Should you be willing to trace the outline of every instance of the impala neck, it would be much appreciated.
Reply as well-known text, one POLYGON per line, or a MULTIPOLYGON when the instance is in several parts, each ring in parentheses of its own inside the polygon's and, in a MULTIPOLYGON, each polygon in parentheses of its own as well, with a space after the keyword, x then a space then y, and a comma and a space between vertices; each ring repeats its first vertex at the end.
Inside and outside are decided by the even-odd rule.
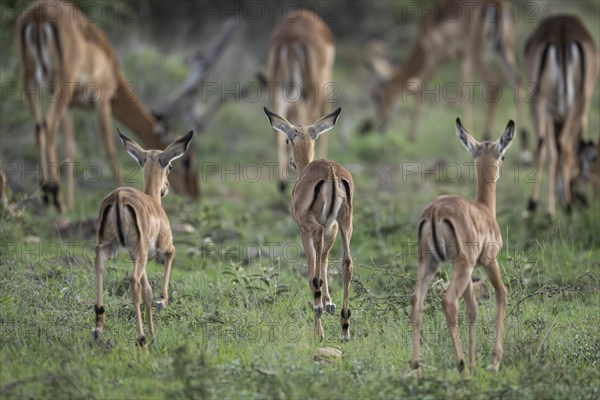
POLYGON ((393 101, 403 90, 406 82, 410 79, 419 76, 425 62, 425 52, 419 43, 416 43, 412 49, 411 52, 404 63, 395 69, 384 88, 384 96, 386 101, 393 101))
POLYGON ((127 126, 142 140, 145 147, 156 149, 164 149, 165 146, 160 139, 154 132, 154 128, 156 120, 152 114, 135 94, 135 87, 131 86, 126 80, 123 74, 120 72, 117 79, 117 89, 116 94, 112 102, 112 111, 114 116, 127 126))
POLYGON ((309 144, 302 143, 302 146, 298 146, 301 148, 294 148, 294 160, 299 175, 303 170, 309 163, 313 161, 314 157, 314 141, 309 144))
POLYGON ((161 187, 153 182, 149 182, 149 184, 144 183, 144 193, 146 194, 152 198, 160 205, 162 205, 161 200, 162 199, 161 192, 161 187))
POLYGON ((152 198, 161 206, 161 198, 162 200, 161 191, 161 184, 160 180, 156 178, 152 171, 144 171, 144 187, 143 192, 152 198))
POLYGON ((498 166, 495 164, 481 164, 477 163, 477 186, 476 201, 482 204, 487 208, 488 208, 494 218, 496 217, 496 182, 498 174, 498 166))

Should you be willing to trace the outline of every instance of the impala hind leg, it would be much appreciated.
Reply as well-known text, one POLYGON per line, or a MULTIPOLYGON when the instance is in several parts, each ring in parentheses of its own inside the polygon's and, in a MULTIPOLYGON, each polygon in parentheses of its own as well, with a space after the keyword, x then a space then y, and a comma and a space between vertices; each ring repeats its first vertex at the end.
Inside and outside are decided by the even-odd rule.
POLYGON ((322 254, 320 267, 321 269, 320 274, 323 280, 323 287, 322 291, 325 310, 327 313, 334 315, 336 311, 336 306, 331 300, 328 283, 328 260, 331 249, 332 248, 338 231, 338 226, 335 222, 330 228, 325 230, 325 236, 323 252, 322 254))
POLYGON ((419 255, 419 261, 417 281, 412 298, 410 319, 412 327, 412 353, 411 366, 416 372, 421 377, 420 342, 422 318, 424 309, 424 301, 432 279, 435 275, 439 267, 439 262, 433 254, 427 254, 424 256, 419 255))
POLYGON ((503 354, 503 334, 508 292, 501 279, 499 266, 495 258, 485 265, 486 272, 495 291, 497 309, 496 328, 496 335, 490 363, 488 369, 497 373, 503 354))
POLYGON ((471 281, 471 274, 473 267, 471 264, 460 257, 454 262, 453 275, 447 290, 442 299, 442 304, 446 318, 447 325, 450 333, 451 339, 453 343, 458 370, 462 373, 466 373, 464 358, 458 328, 457 316, 459 299, 461 298, 471 281))
POLYGON ((138 334, 137 339, 137 344, 141 347, 145 347, 146 343, 140 306, 141 306, 142 294, 142 280, 145 274, 146 262, 145 252, 138 252, 133 258, 134 268, 132 276, 130 280, 132 292, 132 300, 134 307, 136 322, 136 326, 138 334))
POLYGON ((343 291, 343 299, 342 310, 340 315, 341 331, 340 339, 343 341, 350 339, 350 334, 349 327, 351 315, 351 311, 349 307, 349 296, 350 284, 352 279, 353 269, 353 264, 350 252, 350 242, 353 230, 352 223, 352 211, 351 207, 345 208, 343 205, 338 219, 342 243, 343 255, 342 262, 343 282, 344 286, 343 291))
POLYGON ((75 180, 74 171, 75 153, 76 153, 73 135, 73 121, 68 109, 64 113, 62 120, 61 127, 63 133, 65 157, 67 173, 67 208, 71 209, 74 205, 74 197, 75 189, 74 191, 75 180))
POLYGON ((26 99, 35 120, 35 137, 38 150, 39 170, 39 176, 40 186, 42 189, 42 198, 45 205, 48 205, 49 199, 44 189, 47 185, 48 179, 47 175, 48 171, 47 164, 48 160, 47 137, 47 131, 46 124, 42 116, 42 108, 38 97, 39 95, 39 86, 33 78, 26 77, 24 82, 26 99))
POLYGON ((114 141, 114 137, 112 127, 112 110, 110 100, 102 98, 97 104, 96 108, 100 130, 106 151, 107 156, 111 164, 111 168, 113 169, 113 175, 114 183, 118 186, 123 186, 123 180, 119 171, 114 141))
POLYGON ((93 339, 98 340, 104 328, 105 316, 105 310, 103 304, 103 276, 105 268, 105 262, 110 255, 110 251, 108 245, 96 245, 95 265, 96 279, 97 299, 95 307, 95 312, 96 316, 95 323, 95 327, 92 331, 93 339))
POLYGON ((44 168, 49 168, 47 175, 47 181, 42 187, 44 194, 44 199, 52 197, 55 208, 60 212, 64 211, 64 207, 62 199, 60 195, 60 172, 56 146, 56 136, 59 126, 68 107, 72 100, 75 88, 71 85, 66 85, 61 82, 56 82, 59 88, 63 88, 59 93, 57 100, 52 102, 48 108, 46 122, 48 164, 44 168))
POLYGON ((468 324, 469 343, 468 344, 469 365, 472 371, 476 364, 475 346, 476 342, 475 337, 475 324, 477 317, 477 302, 475 297, 473 288, 473 284, 470 279, 465 291, 463 297, 465 301, 466 309, 466 317, 468 324))
POLYGON ((152 315, 152 289, 150 285, 147 276, 147 272, 146 274, 145 270, 141 280, 142 286, 142 295, 146 311, 146 317, 151 340, 150 344, 154 342, 155 336, 152 315))
MULTIPOLYGON (((315 317, 314 329, 315 335, 319 340, 324 340, 324 333, 321 321, 321 317, 323 310, 323 306, 321 294, 322 280, 320 276, 320 256, 322 252, 323 244, 323 228, 315 219, 313 224, 301 225, 312 227, 307 229, 305 228, 301 230, 302 241, 307 259, 309 285, 313 298, 313 309, 315 317)), ((313 219, 315 217, 308 217, 313 219)))

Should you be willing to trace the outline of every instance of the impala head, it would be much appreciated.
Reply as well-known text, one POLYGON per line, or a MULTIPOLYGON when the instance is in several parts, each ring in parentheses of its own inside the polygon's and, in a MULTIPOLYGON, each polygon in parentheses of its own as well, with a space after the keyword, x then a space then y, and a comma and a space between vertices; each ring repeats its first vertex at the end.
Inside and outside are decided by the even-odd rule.
POLYGON ((321 118, 311 125, 293 125, 284 118, 271 111, 265 107, 264 111, 268 118, 270 123, 274 129, 285 136, 288 147, 291 151, 290 165, 294 168, 299 167, 301 169, 314 159, 314 142, 320 135, 332 129, 336 122, 341 111, 341 107, 331 113, 321 118))
MULTIPOLYGON (((179 194, 187 196, 196 200, 199 196, 197 168, 195 154, 192 148, 172 164, 172 170, 169 176, 169 181, 174 191, 179 194)), ((159 114, 153 113, 154 117, 156 121, 153 128, 153 133, 158 136, 160 141, 165 144, 170 143, 174 136, 165 118, 159 114)))
POLYGON ((142 168, 144 184, 144 191, 148 194, 159 194, 161 198, 168 193, 169 184, 168 177, 173 167, 174 161, 184 156, 193 136, 193 131, 189 131, 186 135, 173 142, 163 150, 144 150, 134 141, 123 135, 117 127, 118 132, 128 154, 138 162, 142 168))
POLYGON ((512 120, 509 121, 505 130, 499 139, 494 142, 488 141, 479 142, 470 135, 462 125, 458 117, 456 123, 456 132, 461 142, 474 159, 478 168, 484 168, 485 177, 498 177, 499 169, 505 156, 506 151, 514 139, 515 125, 512 120))

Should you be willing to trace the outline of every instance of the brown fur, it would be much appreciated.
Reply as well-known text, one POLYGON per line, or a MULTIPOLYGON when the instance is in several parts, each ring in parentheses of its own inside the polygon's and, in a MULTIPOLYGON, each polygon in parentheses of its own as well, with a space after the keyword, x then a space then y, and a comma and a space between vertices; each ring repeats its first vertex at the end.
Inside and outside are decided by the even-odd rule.
POLYGON ((148 257, 153 256, 164 265, 165 271, 160 299, 157 305, 159 311, 166 306, 168 299, 168 288, 170 272, 175 252, 169 220, 161 204, 161 197, 167 193, 168 185, 167 176, 170 170, 171 161, 182 156, 187 148, 192 137, 191 132, 162 151, 156 150, 144 151, 134 142, 122 136, 123 141, 129 153, 143 166, 144 191, 126 187, 115 189, 100 204, 95 264, 97 284, 96 323, 93 333, 96 340, 100 335, 104 326, 103 285, 104 262, 121 246, 127 248, 134 266, 131 281, 139 345, 144 346, 146 342, 141 317, 140 304, 143 297, 146 310, 148 327, 153 341, 155 336, 152 318, 152 290, 148 282, 146 264, 148 257))
POLYGON ((594 40, 578 17, 566 16, 554 16, 543 20, 529 38, 525 47, 525 61, 530 81, 537 86, 531 104, 531 111, 538 140, 534 153, 534 161, 540 174, 534 181, 529 209, 535 210, 539 197, 541 175, 546 154, 548 154, 548 212, 551 216, 556 214, 555 197, 557 193, 563 205, 569 210, 572 202, 572 183, 581 174, 578 153, 579 142, 587 135, 588 113, 599 71, 599 52, 594 40), (573 76, 571 82, 567 78, 568 64, 572 64, 573 76), (571 100, 568 95, 569 85, 574 94, 571 100), (575 50, 575 60, 571 49, 575 50))
POLYGON ((320 317, 324 309, 331 314, 335 313, 336 306, 331 300, 327 278, 328 258, 339 228, 343 249, 342 266, 344 285, 343 304, 340 316, 341 332, 341 340, 350 339, 349 327, 351 314, 349 307, 349 291, 353 268, 350 253, 350 241, 352 234, 352 214, 354 185, 351 174, 342 166, 330 160, 319 160, 313 161, 315 140, 334 126, 341 109, 323 117, 312 125, 293 125, 282 117, 266 109, 265 110, 273 129, 286 136, 292 152, 293 159, 298 171, 298 178, 292 193, 291 209, 292 215, 300 230, 308 266, 308 280, 313 299, 313 308, 315 315, 315 336, 322 340, 325 337, 320 317))
POLYGON ((498 312, 496 324, 497 330, 491 360, 490 369, 497 372, 503 353, 502 340, 505 311, 507 299, 507 291, 501 280, 497 255, 503 244, 500 230, 496 221, 496 182, 504 153, 514 138, 514 122, 510 122, 501 138, 495 142, 478 142, 464 130, 457 120, 457 132, 460 139, 475 160, 477 173, 477 194, 474 202, 458 196, 440 196, 426 206, 419 218, 418 245, 418 274, 416 287, 412 297, 411 320, 413 332, 413 354, 411 364, 421 375, 420 360, 420 333, 425 297, 432 279, 443 261, 453 262, 453 275, 442 302, 454 348, 458 368, 460 372, 466 372, 460 340, 458 334, 457 319, 458 303, 461 296, 465 299, 469 329, 469 362, 472 368, 475 364, 475 324, 477 309, 472 273, 477 264, 483 266, 495 290, 498 312))
MULTIPOLYGON (((100 126, 100 130, 111 165, 117 165, 111 122, 112 113, 129 127, 143 140, 145 145, 161 149, 165 148, 171 138, 160 138, 154 131, 165 131, 143 104, 128 87, 113 50, 101 30, 93 24, 75 7, 63 1, 39 0, 30 5, 17 20, 15 34, 27 102, 35 118, 36 134, 41 170, 41 182, 45 197, 54 196, 54 202, 60 211, 64 208, 58 189, 60 178, 57 174, 49 174, 46 165, 59 165, 56 150, 56 133, 61 122, 64 136, 66 159, 74 162, 75 154, 71 120, 68 110, 70 106, 96 110, 100 126), (39 100, 35 97, 40 95, 40 86, 54 84, 60 89, 44 116, 39 100), (50 56, 43 62, 37 62, 33 54, 42 55, 46 51, 50 56), (50 35, 45 34, 44 27, 50 27, 50 35), (95 95, 89 89, 100 88, 95 95)), ((185 156, 190 160, 188 169, 180 162, 176 163, 171 179, 175 191, 195 197, 199 196, 193 154, 185 156)), ((74 199, 73 179, 68 180, 68 206, 72 206, 74 199)))

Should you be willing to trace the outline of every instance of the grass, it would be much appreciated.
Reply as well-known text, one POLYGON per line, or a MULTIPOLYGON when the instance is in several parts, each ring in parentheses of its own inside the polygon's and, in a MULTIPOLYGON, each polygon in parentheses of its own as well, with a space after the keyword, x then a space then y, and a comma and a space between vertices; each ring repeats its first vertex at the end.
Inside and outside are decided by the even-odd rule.
MULTIPOLYGON (((518 142, 509 151, 498 187, 498 220, 505 243, 500 257, 503 279, 510 293, 504 344, 505 355, 498 374, 485 372, 494 337, 496 307, 493 298, 480 300, 477 333, 478 366, 469 380, 459 377, 441 306, 442 286, 452 274, 449 265, 442 268, 428 293, 424 318, 422 356, 425 362, 425 377, 419 381, 410 374, 410 297, 416 278, 416 220, 420 209, 437 195, 451 193, 474 198, 475 183, 468 175, 469 158, 454 134, 453 121, 461 113, 457 104, 425 104, 416 143, 406 140, 408 101, 385 135, 357 136, 360 120, 371 112, 365 105, 365 89, 355 83, 362 70, 343 64, 335 74, 343 109, 340 124, 329 133, 331 157, 353 171, 357 190, 351 251, 356 264, 350 297, 352 342, 339 343, 339 317, 324 316, 326 339, 322 344, 313 339, 310 295, 298 230, 289 213, 289 194, 280 195, 265 170, 275 157, 272 134, 261 109, 265 102, 229 104, 204 134, 194 139, 201 171, 202 203, 189 203, 173 194, 163 200, 172 224, 192 224, 195 232, 175 234, 176 255, 170 286, 170 305, 160 314, 154 314, 157 339, 146 353, 137 348, 129 280, 132 268, 124 251, 106 265, 105 282, 106 330, 97 344, 90 337, 94 322, 95 280, 93 266, 94 237, 59 237, 53 223, 58 216, 51 210, 39 211, 34 205, 13 214, 1 213, 0 294, 0 397, 5 398, 377 398, 599 398, 600 388, 600 258, 598 198, 589 208, 549 223, 541 213, 528 221, 522 215, 531 184, 525 181, 528 171, 518 164, 518 142), (322 346, 338 347, 344 359, 328 364, 315 364, 312 352, 322 346), (262 167, 262 177, 255 180, 247 168, 252 163, 262 167), (450 173, 449 162, 458 163, 462 174, 455 179, 450 173)), ((10 134, 30 131, 30 123, 19 110, 19 99, 13 99, 2 109, 2 154, 7 162, 21 162, 24 152, 35 158, 32 142, 24 148, 13 148, 6 139, 10 134)), ((76 206, 65 215, 72 220, 95 218, 100 201, 112 186, 109 167, 105 166, 101 180, 78 191, 76 206)), ((97 151, 100 139, 92 139, 89 114, 80 113, 75 125, 82 155, 106 165, 97 151)), ((184 71, 175 58, 162 59, 145 47, 141 56, 157 63, 149 75, 163 74, 176 83, 184 71)), ((330 265, 330 282, 334 303, 341 304, 340 244, 337 240, 330 265)), ((514 114, 514 106, 505 96, 499 106, 495 124, 496 136, 514 114)), ((123 60, 127 74, 153 83, 132 55, 123 60)), ((151 262, 147 272, 156 296, 162 277, 162 268, 151 262)), ((435 78, 440 82, 454 79, 459 66, 449 64, 435 78)), ((600 111, 594 106, 589 114, 592 137, 600 126, 600 111)), ((142 93, 163 93, 164 80, 141 88, 142 93)), ((459 320, 464 348, 467 336, 462 302, 459 320)), ((475 127, 467 127, 478 137, 484 118, 476 112, 475 127)), ((26 181, 26 190, 35 191, 35 182, 26 181)), ((128 161, 126 153, 119 147, 120 161, 128 161)), ((134 186, 141 187, 140 174, 136 172, 134 186)))

